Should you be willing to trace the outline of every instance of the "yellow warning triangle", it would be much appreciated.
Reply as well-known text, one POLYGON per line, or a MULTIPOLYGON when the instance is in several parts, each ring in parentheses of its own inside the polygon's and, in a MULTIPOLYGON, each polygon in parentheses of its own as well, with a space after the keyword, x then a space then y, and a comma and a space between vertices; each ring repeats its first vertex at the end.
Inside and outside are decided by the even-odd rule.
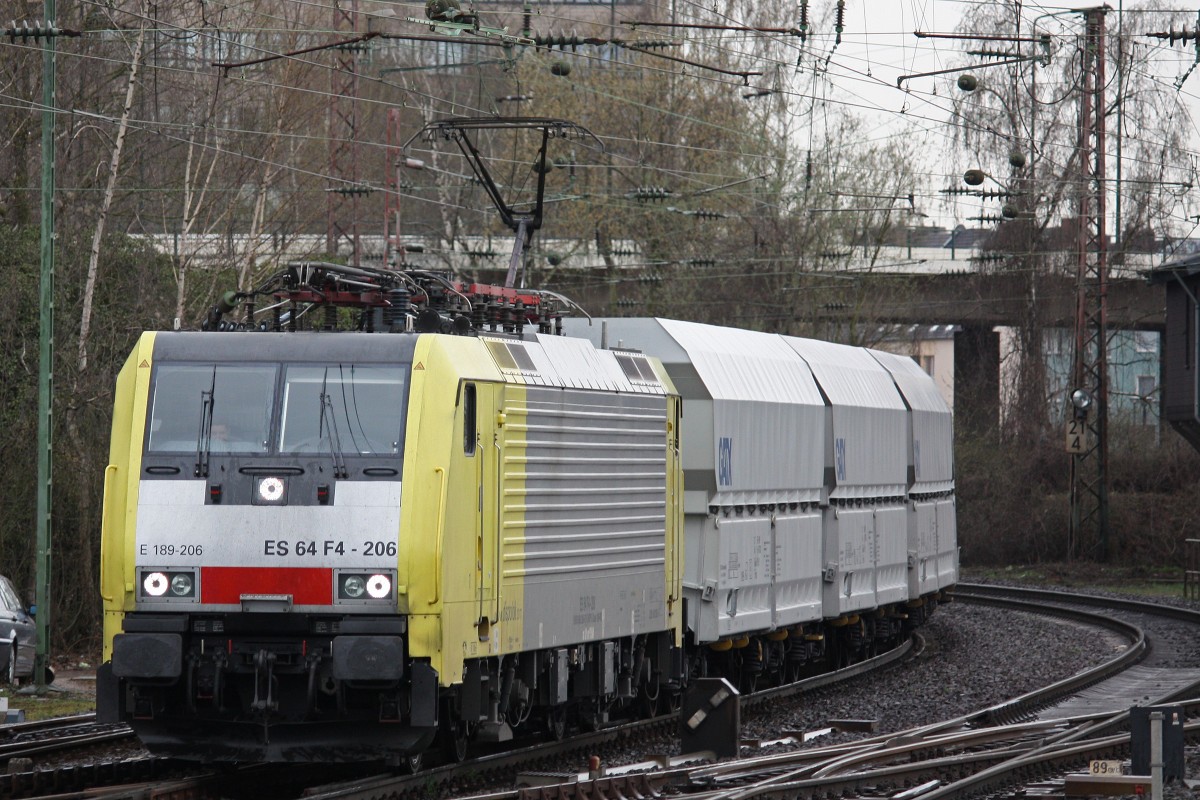
POLYGON ((417 362, 414 366, 414 371, 419 371, 417 370, 423 371, 425 368, 422 362, 417 362))
POLYGON ((149 368, 150 366, 148 361, 144 359, 139 363, 138 367, 139 369, 144 368, 149 368))

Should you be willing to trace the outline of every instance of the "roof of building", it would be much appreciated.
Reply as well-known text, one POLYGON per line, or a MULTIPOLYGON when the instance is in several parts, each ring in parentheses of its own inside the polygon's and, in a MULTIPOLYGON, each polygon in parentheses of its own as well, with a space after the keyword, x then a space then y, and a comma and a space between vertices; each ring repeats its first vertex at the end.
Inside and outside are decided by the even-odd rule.
POLYGON ((953 339, 954 335, 961 330, 961 326, 953 324, 909 324, 907 325, 898 325, 880 326, 879 331, 880 341, 923 341, 953 339))
POLYGON ((1147 280, 1151 283, 1162 283, 1168 281, 1174 276, 1179 275, 1192 276, 1200 272, 1200 250, 1172 259, 1153 269, 1149 270, 1144 273, 1147 280))

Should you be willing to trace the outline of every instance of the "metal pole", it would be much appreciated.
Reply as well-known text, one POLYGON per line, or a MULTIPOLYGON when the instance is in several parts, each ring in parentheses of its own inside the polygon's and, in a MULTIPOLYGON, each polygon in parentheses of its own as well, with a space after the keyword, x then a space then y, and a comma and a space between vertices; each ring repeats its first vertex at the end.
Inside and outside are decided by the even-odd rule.
POLYGON ((1123 107, 1124 72, 1123 41, 1123 0, 1118 3, 1117 68, 1118 72, 1117 85, 1116 112, 1116 165, 1114 230, 1115 244, 1119 247, 1122 241, 1122 215, 1121 211, 1122 167, 1123 107))
POLYGON ((1108 473, 1107 281, 1108 277, 1106 227, 1104 60, 1105 14, 1107 7, 1085 10, 1085 31, 1082 41, 1082 68, 1078 138, 1078 265, 1073 380, 1075 388, 1085 390, 1093 401, 1085 414, 1088 439, 1083 450, 1072 457, 1071 526, 1067 539, 1078 548, 1084 541, 1083 532, 1095 534, 1087 539, 1100 561, 1106 561, 1109 555, 1108 473))
POLYGON ((1150 761, 1151 783, 1151 800, 1163 800, 1163 774, 1164 770, 1163 749, 1163 726, 1164 714, 1160 711, 1152 711, 1149 715, 1150 737, 1150 761))
MULTIPOLYGON (((38 442, 37 540, 36 545, 36 587, 35 591, 37 642, 34 670, 34 679, 38 693, 45 693, 51 616, 50 589, 51 565, 51 539, 53 364, 54 256, 55 225, 54 216, 55 168, 56 58, 56 37, 48 34, 43 51, 42 169, 41 210, 38 442)), ((44 0, 44 16, 48 27, 56 22, 56 0, 44 0)))

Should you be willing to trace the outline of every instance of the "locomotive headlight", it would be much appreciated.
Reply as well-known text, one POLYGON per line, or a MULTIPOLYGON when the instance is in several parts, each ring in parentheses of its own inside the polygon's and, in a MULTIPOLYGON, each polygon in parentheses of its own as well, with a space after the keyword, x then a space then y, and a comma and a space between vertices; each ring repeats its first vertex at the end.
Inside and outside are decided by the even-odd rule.
POLYGON ((366 589, 366 582, 362 576, 355 575, 345 576, 343 583, 343 594, 347 597, 353 599, 357 599, 362 597, 366 589))
POLYGON ((278 504, 283 501, 285 493, 285 485, 283 480, 278 477, 271 476, 263 478, 258 482, 257 488, 258 502, 268 504, 278 504))
POLYGON ((177 573, 171 577, 170 584, 171 594, 182 597, 191 595, 194 584, 191 576, 183 573, 177 573))
POLYGON ((141 578, 141 599, 170 602, 181 601, 196 602, 198 595, 198 577, 195 569, 181 569, 179 570, 151 570, 143 572, 141 578))
POLYGON ((366 605, 370 606, 395 600, 395 574, 389 571, 371 572, 348 570, 337 572, 335 578, 336 598, 335 602, 356 605, 366 605))
POLYGON ((370 575, 370 577, 367 582, 366 589, 368 594, 375 599, 382 599, 389 596, 391 589, 391 582, 388 576, 381 574, 370 575))
POLYGON ((146 594, 153 597, 159 597, 165 594, 168 588, 170 582, 165 574, 161 572, 152 572, 145 576, 143 582, 143 587, 146 594))

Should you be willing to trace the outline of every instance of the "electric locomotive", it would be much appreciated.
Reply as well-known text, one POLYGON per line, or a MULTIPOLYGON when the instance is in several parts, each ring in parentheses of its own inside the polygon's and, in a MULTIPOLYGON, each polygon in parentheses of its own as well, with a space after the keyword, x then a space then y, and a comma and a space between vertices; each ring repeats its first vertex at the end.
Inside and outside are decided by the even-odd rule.
POLYGON ((144 333, 120 374, 106 478, 101 583, 105 607, 105 663, 99 672, 99 716, 127 721, 151 751, 180 757, 225 761, 374 760, 411 764, 436 736, 459 758, 468 740, 505 741, 523 724, 561 736, 568 719, 600 725, 614 707, 651 697, 681 679, 681 470, 678 458, 679 398, 659 362, 642 354, 600 351, 584 340, 554 335, 546 296, 453 283, 443 278, 309 264, 292 266, 273 288, 304 286, 359 307, 371 296, 358 328, 397 332, 285 332, 293 316, 281 315, 278 333, 212 317, 213 332, 144 333), (473 329, 495 327, 473 337, 441 332, 473 329), (516 335, 531 320, 542 332, 516 335), (379 283, 364 293, 364 275, 379 283))

